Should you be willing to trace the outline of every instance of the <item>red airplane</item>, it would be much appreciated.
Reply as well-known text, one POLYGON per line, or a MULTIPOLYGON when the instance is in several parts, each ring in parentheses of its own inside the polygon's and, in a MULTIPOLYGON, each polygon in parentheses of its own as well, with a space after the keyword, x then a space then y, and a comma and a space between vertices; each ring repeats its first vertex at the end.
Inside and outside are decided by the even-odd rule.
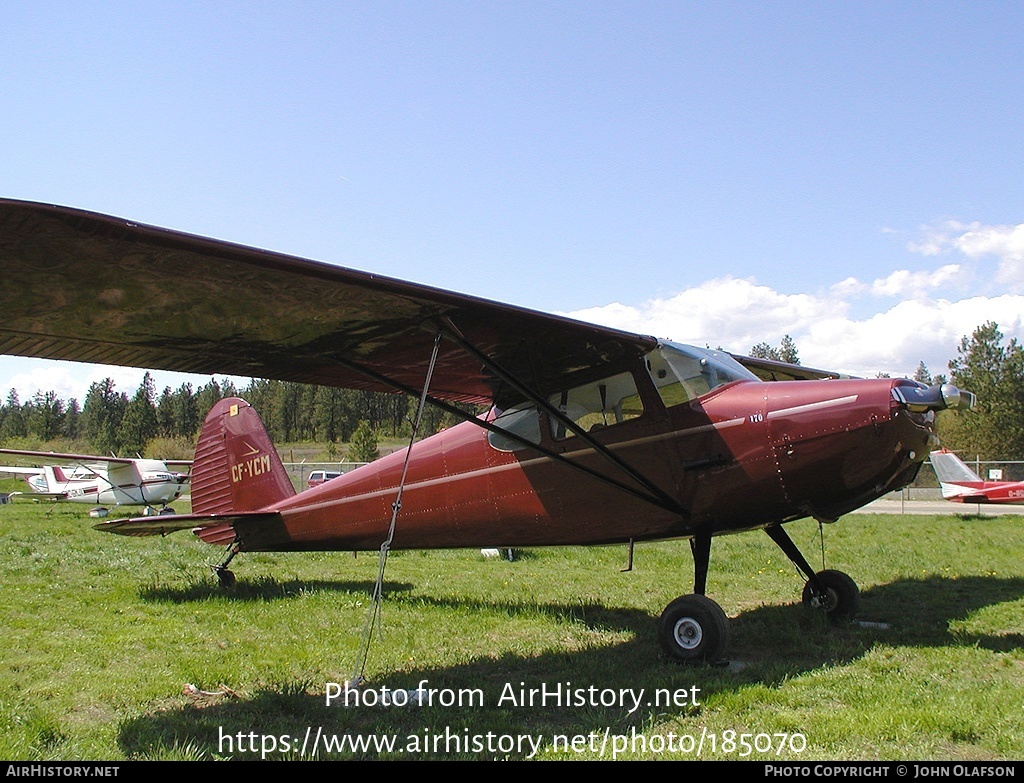
POLYGON ((930 454, 930 460, 940 483, 943 498, 952 502, 965 503, 1024 504, 1024 481, 1004 481, 984 480, 973 471, 953 452, 943 448, 930 454))
POLYGON ((67 208, 0 200, 1 353, 201 373, 219 373, 404 393, 435 403, 466 422, 315 488, 296 494, 256 413, 242 399, 224 399, 211 410, 202 428, 192 472, 192 514, 110 521, 97 527, 124 535, 156 535, 187 528, 228 551, 217 572, 224 583, 234 580, 227 566, 238 552, 521 547, 610 544, 673 538, 689 539, 694 561, 694 591, 671 602, 660 616, 659 638, 667 654, 681 661, 716 660, 725 653, 730 627, 722 609, 704 595, 713 537, 762 528, 807 577, 803 600, 837 618, 850 618, 860 597, 853 579, 835 570, 815 572, 788 536, 783 524, 806 516, 828 522, 912 481, 929 451, 936 447, 935 411, 971 406, 974 396, 948 385, 928 387, 908 379, 858 379, 672 343, 402 281, 67 208), (487 404, 486 415, 469 415, 456 402, 487 404))

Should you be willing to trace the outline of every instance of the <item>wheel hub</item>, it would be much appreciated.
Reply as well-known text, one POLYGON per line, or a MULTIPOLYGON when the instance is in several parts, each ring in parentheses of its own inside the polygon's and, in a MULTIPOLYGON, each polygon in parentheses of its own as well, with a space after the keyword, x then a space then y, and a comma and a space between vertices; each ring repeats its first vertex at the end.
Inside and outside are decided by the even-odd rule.
POLYGON ((699 623, 690 617, 685 617, 677 621, 674 627, 673 632, 675 640, 681 649, 692 650, 698 648, 703 638, 703 632, 699 623))
POLYGON ((838 603, 838 597, 834 590, 826 589, 823 593, 817 594, 813 600, 813 607, 828 612, 834 611, 838 603))

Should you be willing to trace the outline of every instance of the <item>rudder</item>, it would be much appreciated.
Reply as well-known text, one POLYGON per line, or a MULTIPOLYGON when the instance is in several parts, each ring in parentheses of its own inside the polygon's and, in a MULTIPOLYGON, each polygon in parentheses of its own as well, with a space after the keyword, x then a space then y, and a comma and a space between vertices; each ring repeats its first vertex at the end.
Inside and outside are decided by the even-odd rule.
POLYGON ((295 491, 276 450, 259 416, 249 403, 239 398, 224 398, 212 407, 204 421, 197 444, 191 476, 192 514, 225 514, 260 510, 293 496, 295 491))
POLYGON ((932 466, 940 483, 983 483, 983 480, 952 452, 946 449, 930 453, 930 457, 932 466))

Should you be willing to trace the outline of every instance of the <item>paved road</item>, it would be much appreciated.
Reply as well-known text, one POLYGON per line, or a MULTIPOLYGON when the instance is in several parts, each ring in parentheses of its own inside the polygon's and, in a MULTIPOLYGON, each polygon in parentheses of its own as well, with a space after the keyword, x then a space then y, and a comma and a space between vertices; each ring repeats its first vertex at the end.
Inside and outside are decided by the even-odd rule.
POLYGON ((1008 515, 1024 515, 1024 505, 967 504, 957 503, 941 500, 906 500, 882 498, 852 513, 916 514, 979 514, 987 516, 1008 515))

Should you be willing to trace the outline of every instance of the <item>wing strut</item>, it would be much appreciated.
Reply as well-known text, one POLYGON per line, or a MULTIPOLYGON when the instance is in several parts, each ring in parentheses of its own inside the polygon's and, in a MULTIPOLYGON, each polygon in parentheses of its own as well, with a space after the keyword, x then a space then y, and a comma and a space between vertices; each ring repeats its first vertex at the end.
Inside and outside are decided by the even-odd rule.
MULTIPOLYGON (((458 418, 470 422, 483 429, 509 438, 555 461, 570 467, 634 497, 681 516, 688 517, 690 513, 663 492, 649 494, 619 481, 519 435, 480 418, 446 401, 428 395, 426 399, 434 405, 458 418)), ((410 396, 418 396, 420 392, 413 388, 395 379, 339 356, 334 356, 335 361, 369 378, 410 396)), ((588 434, 583 438, 589 443, 593 443, 588 434)), ((640 482, 646 487, 649 482, 640 482)), ((619 460, 613 456, 613 460, 619 460)))
POLYGON ((397 518, 402 505, 402 497, 407 476, 413 445, 418 434, 424 408, 429 398, 428 391, 438 355, 442 335, 438 330, 433 343, 433 347, 417 409, 411 428, 410 445, 406 452, 395 501, 392 504, 392 514, 386 538, 380 548, 379 569, 372 596, 372 603, 367 617, 356 670, 349 682, 355 684, 361 681, 364 673, 373 626, 379 621, 383 591, 382 587, 386 563, 396 528, 397 518))
POLYGON ((648 491, 658 502, 661 507, 686 515, 685 510, 672 498, 655 484, 603 444, 594 439, 591 435, 543 397, 532 390, 466 340, 449 318, 445 317, 443 321, 447 327, 446 336, 496 374, 499 378, 546 412, 553 418, 584 441, 648 491))

